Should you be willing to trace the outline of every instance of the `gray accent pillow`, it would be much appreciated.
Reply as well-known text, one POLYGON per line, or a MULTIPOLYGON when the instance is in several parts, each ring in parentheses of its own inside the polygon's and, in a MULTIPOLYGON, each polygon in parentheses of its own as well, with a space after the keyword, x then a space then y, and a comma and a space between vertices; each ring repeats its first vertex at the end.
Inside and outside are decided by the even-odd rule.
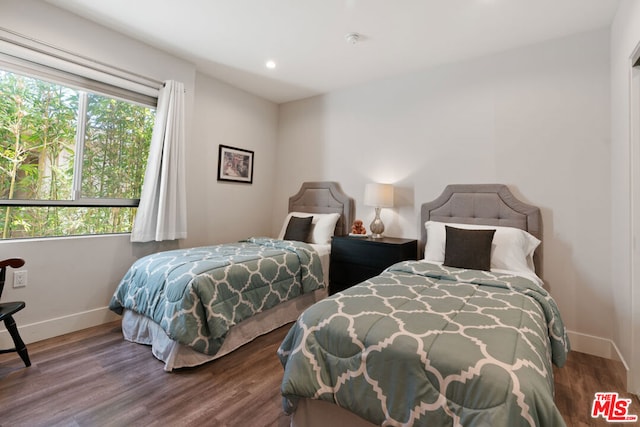
POLYGON ((484 230, 476 229, 471 230, 445 226, 446 231, 445 252, 444 265, 447 266, 469 269, 490 271, 491 262, 491 250, 493 237, 495 233, 495 229, 484 230))
POLYGON ((300 217, 292 216, 289 221, 283 240, 292 240, 304 242, 308 242, 308 237, 310 233, 312 224, 313 216, 305 217, 300 217))

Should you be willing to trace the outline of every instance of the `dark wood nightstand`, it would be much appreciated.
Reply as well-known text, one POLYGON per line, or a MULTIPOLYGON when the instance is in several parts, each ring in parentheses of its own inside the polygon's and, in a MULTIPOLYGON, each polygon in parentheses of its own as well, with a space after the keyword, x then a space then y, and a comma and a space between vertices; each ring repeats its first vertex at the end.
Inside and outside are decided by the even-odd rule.
POLYGON ((361 282, 381 273, 387 267, 397 262, 417 259, 417 240, 388 237, 384 237, 376 239, 359 237, 339 236, 334 236, 332 240, 330 259, 329 286, 329 294, 332 295, 353 285, 361 282))

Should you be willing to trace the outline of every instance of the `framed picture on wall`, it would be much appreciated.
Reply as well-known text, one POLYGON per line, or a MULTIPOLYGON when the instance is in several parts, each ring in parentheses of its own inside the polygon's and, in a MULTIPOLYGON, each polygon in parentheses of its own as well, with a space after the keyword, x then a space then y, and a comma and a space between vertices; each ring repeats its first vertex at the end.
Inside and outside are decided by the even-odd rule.
POLYGON ((219 145, 218 170, 218 181, 228 181, 246 183, 252 183, 253 177, 254 152, 249 150, 223 145, 219 145))

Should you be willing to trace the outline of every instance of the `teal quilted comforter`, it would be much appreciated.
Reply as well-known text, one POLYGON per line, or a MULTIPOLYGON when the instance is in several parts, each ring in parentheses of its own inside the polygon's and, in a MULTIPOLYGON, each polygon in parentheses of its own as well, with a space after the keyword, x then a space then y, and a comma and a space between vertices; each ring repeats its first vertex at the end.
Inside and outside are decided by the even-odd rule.
POLYGON ((394 265, 380 275, 317 303, 303 312, 277 351, 285 370, 281 388, 285 412, 294 412, 298 397, 319 399, 334 403, 377 425, 466 426, 565 426, 553 399, 553 379, 552 362, 562 367, 569 350, 567 335, 555 302, 544 289, 522 277, 479 271, 445 267, 421 261, 409 261, 394 265))
POLYGON ((305 243, 264 238, 252 238, 237 243, 162 252, 144 257, 135 262, 123 278, 110 302, 109 308, 120 315, 126 308, 148 317, 160 325, 170 338, 205 354, 214 355, 220 348, 230 327, 256 314, 300 295, 323 287, 323 273, 318 254, 313 248, 305 243))

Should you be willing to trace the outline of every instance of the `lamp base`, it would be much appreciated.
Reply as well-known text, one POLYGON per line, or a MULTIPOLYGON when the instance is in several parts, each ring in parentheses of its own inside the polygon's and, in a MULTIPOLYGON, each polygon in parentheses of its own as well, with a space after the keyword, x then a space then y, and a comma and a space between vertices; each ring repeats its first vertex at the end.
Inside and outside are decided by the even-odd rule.
POLYGON ((375 210, 375 217, 370 226, 371 234, 371 238, 383 238, 382 232, 383 234, 385 227, 380 217, 380 208, 376 207, 375 210))

